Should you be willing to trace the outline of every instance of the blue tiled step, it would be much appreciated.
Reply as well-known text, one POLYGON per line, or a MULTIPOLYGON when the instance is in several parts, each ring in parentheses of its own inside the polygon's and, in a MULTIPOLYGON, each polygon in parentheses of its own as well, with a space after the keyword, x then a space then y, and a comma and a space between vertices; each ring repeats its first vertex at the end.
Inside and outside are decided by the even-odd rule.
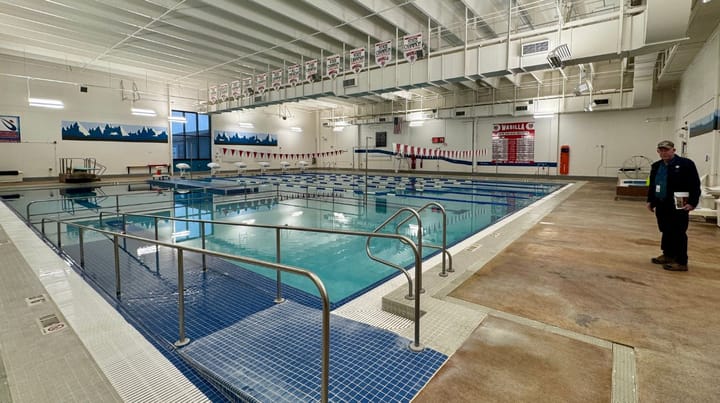
MULTIPOLYGON (((230 326, 193 341, 179 350, 182 357, 215 385, 238 395, 237 401, 284 402, 316 402, 320 400, 321 358, 321 311, 289 300, 248 316, 230 326)), ((330 369, 329 400, 336 402, 409 402, 448 357, 429 348, 419 353, 408 350, 409 340, 390 332, 344 318, 332 315, 330 329, 330 369)))

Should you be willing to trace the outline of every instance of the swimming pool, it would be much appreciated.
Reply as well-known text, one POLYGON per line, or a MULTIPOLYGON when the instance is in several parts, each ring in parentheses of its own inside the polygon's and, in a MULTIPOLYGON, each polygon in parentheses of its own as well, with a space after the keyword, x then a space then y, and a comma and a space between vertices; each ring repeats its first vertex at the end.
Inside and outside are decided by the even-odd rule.
MULTIPOLYGON (((286 174, 249 177, 160 182, 155 187, 105 186, 70 190, 46 189, 24 191, 19 199, 5 201, 34 222, 42 217, 59 218, 74 218, 83 224, 99 227, 98 213, 116 210, 167 217, 158 223, 159 239, 196 247, 201 247, 200 223, 172 219, 214 221, 205 225, 205 247, 210 250, 276 262, 276 230, 246 226, 242 224, 262 224, 288 227, 280 232, 280 262, 313 271, 324 283, 333 306, 338 306, 380 283, 400 274, 398 270, 371 259, 365 251, 366 237, 338 234, 317 233, 292 230, 298 227, 372 232, 400 208, 418 209, 430 203, 441 203, 447 215, 447 246, 451 246, 558 189, 560 184, 464 179, 419 178, 377 175, 369 176, 342 174, 286 174)), ((414 255, 409 247, 393 239, 372 239, 369 247, 375 256, 407 268, 414 263, 414 255)), ((421 211, 423 244, 442 245, 442 215, 437 207, 421 211)), ((398 226, 409 215, 401 215, 379 232, 401 234, 417 242, 418 226, 414 218, 398 226)), ((152 237, 153 218, 128 216, 126 220, 129 234, 152 237)), ((283 277, 284 284, 315 295, 316 287, 306 278, 289 274, 283 277)), ((274 270, 243 265, 248 269, 272 279, 277 275, 274 270)), ((438 253, 437 249, 423 248, 423 258, 438 253)), ((119 226, 117 219, 107 218, 103 224, 119 226)))

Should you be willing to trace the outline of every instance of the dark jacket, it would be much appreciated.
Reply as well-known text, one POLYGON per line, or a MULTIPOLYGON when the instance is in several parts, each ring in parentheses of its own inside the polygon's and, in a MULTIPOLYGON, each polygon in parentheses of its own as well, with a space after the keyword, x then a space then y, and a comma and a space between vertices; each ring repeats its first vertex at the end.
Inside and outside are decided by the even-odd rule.
MULTIPOLYGON (((688 192, 689 196, 688 203, 694 207, 698 205, 701 192, 699 175, 695 165, 692 160, 675 155, 668 165, 667 170, 667 190, 665 202, 672 202, 674 192, 688 192)), ((649 182, 647 201, 654 207, 662 201, 655 199, 655 178, 658 170, 663 161, 659 160, 652 164, 649 182)))

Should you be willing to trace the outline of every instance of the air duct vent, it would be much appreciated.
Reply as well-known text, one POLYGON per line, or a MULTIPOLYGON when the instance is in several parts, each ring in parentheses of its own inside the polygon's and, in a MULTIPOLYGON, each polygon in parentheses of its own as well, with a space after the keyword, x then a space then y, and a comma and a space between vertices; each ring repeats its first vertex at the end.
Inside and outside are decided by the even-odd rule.
POLYGON ((522 44, 521 51, 521 56, 526 56, 543 53, 547 53, 549 49, 549 40, 544 40, 542 41, 534 42, 532 43, 522 44))
POLYGON ((455 114, 456 118, 458 116, 465 116, 465 112, 466 113, 463 109, 463 111, 455 111, 455 114))
POLYGON ((607 98, 603 99, 595 99, 592 101, 596 104, 594 105, 608 105, 609 103, 609 99, 607 98))
POLYGON ((515 107, 515 111, 528 111, 528 105, 520 105, 515 107))
POLYGON ((343 87, 352 87, 357 86, 357 82, 356 78, 351 78, 343 80, 343 87))
POLYGON ((386 122, 386 118, 384 117, 380 117, 379 119, 378 117, 378 122, 386 122))

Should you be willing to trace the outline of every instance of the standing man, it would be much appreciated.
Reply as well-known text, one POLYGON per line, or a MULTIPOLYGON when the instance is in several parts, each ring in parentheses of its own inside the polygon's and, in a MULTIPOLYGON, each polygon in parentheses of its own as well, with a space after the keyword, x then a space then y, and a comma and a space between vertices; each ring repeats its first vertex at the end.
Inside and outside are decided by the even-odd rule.
POLYGON ((701 192, 699 176, 695 165, 692 160, 676 155, 673 141, 664 140, 657 144, 657 151, 661 159, 652 164, 647 200, 647 209, 655 212, 659 229, 662 234, 661 243, 662 255, 651 259, 652 263, 663 265, 664 270, 677 271, 687 271, 688 258, 687 254, 688 240, 686 233, 689 221, 689 212, 697 206, 701 192), (683 192, 688 193, 677 206, 675 198, 675 192, 683 192))

